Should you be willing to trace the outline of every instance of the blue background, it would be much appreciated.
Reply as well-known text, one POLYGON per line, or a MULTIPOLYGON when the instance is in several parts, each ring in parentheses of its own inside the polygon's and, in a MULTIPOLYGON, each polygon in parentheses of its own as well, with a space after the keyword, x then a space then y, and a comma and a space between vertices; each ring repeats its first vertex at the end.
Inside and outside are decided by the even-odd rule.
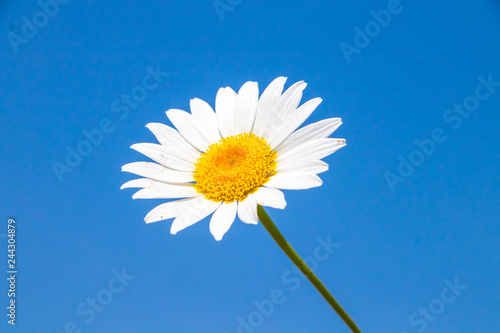
POLYGON ((355 27, 362 29, 373 19, 369 11, 387 9, 387 1, 231 1, 235 5, 220 18, 211 1, 70 1, 15 53, 7 34, 22 35, 23 17, 31 21, 40 8, 36 1, 3 1, 0 5, 2 29, 0 37, 1 211, 0 258, 1 332, 64 332, 66 323, 73 322, 84 332, 237 332, 238 316, 246 320, 257 310, 253 302, 267 300, 274 289, 282 290, 286 298, 253 332, 346 332, 350 331, 306 280, 294 292, 281 276, 293 266, 262 227, 236 222, 220 243, 209 234, 208 218, 172 237, 169 221, 146 225, 142 218, 162 200, 131 200, 132 190, 119 191, 119 187, 135 176, 120 172, 121 165, 146 159, 128 147, 134 143, 155 141, 145 126, 148 122, 169 122, 163 112, 170 108, 188 109, 190 98, 199 97, 213 105, 218 87, 229 86, 237 89, 248 80, 259 82, 260 91, 279 75, 289 76, 288 85, 301 79, 309 83, 303 101, 319 96, 325 100, 307 122, 338 116, 345 122, 333 136, 347 138, 347 146, 325 160, 331 165, 322 187, 304 191, 284 191, 288 205, 285 210, 267 210, 289 242, 305 257, 313 255, 318 236, 340 244, 326 261, 319 262, 316 272, 364 332, 499 332, 500 281, 500 185, 500 86, 455 130, 442 118, 448 108, 474 93, 480 75, 500 82, 500 3, 496 1, 401 1, 402 10, 347 62, 339 45, 343 42, 354 45, 355 27), (67 145, 74 149, 85 138, 81 131, 98 128, 100 120, 110 118, 115 129, 60 181, 53 170, 53 162, 65 163, 67 145), (414 141, 429 138, 434 128, 442 128, 448 138, 392 191, 384 175, 388 171, 398 174, 399 155, 406 159, 417 147, 414 141), (17 220, 17 327, 7 325, 7 254, 5 233, 9 216, 17 220), (88 297, 96 297, 122 268, 136 278, 88 323, 75 309, 88 297), (141 84, 149 66, 169 75, 122 120, 112 107, 114 101, 141 84), (468 287, 431 322, 409 323, 413 313, 439 299, 446 280, 455 280, 468 287))

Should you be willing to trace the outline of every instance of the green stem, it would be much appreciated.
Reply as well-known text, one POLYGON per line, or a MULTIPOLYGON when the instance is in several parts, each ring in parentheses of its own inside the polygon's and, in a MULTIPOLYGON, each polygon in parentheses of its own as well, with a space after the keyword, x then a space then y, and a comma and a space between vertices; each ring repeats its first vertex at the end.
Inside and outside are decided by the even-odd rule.
POLYGON ((353 321, 327 289, 312 271, 294 250, 288 243, 268 215, 262 206, 258 205, 257 210, 258 218, 272 237, 284 252, 309 280, 348 326, 353 333, 361 333, 360 330, 353 321))

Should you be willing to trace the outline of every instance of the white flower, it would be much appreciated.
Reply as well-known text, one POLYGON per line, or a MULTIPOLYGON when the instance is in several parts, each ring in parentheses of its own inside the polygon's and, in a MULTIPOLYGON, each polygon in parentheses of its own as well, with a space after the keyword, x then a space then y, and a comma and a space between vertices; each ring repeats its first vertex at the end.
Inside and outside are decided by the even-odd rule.
POLYGON ((219 89, 215 104, 216 113, 206 102, 196 98, 190 101, 191 114, 174 108, 165 113, 176 129, 156 122, 146 125, 161 144, 140 143, 130 147, 156 162, 138 162, 124 165, 121 170, 145 177, 125 183, 121 188, 141 188, 132 198, 184 199, 167 202, 158 206, 148 213, 144 220, 148 223, 174 218, 170 233, 175 234, 213 213, 210 223, 210 231, 216 240, 221 240, 232 224, 237 214, 244 223, 257 224, 257 204, 282 209, 287 205, 281 189, 306 189, 323 185, 321 180, 317 175, 328 170, 328 164, 320 160, 346 145, 344 139, 328 138, 342 123, 340 118, 325 119, 296 130, 310 115, 321 102, 320 98, 313 99, 298 107, 306 84, 301 81, 294 84, 282 94, 286 78, 280 76, 270 84, 259 98, 257 82, 246 82, 237 93, 228 87, 219 89))

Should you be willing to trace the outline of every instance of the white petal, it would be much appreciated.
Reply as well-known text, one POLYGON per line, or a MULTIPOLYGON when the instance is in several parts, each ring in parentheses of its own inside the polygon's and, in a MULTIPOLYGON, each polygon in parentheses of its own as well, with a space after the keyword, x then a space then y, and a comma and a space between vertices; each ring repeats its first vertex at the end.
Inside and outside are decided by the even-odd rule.
POLYGON ((273 142, 275 136, 280 133, 280 130, 287 118, 291 113, 295 111, 301 100, 303 90, 304 90, 307 84, 302 81, 299 81, 291 86, 279 99, 275 106, 270 110, 268 118, 264 128, 261 132, 263 137, 269 142, 273 142))
POLYGON ((216 240, 219 241, 223 238, 224 234, 228 231, 235 219, 238 205, 236 201, 231 203, 225 203, 223 202, 213 215, 210 222, 210 231, 216 240))
POLYGON ((257 224, 258 220, 257 213, 257 201, 254 194, 250 194, 247 198, 242 201, 238 202, 238 215, 241 221, 248 224, 257 224))
POLYGON ((171 229, 171 233, 175 234, 179 231, 184 229, 198 222, 213 212, 219 207, 221 203, 214 202, 206 199, 202 196, 198 196, 192 201, 190 205, 186 205, 179 209, 179 215, 175 219, 172 224, 171 229))
POLYGON ((194 171, 195 167, 194 166, 195 160, 186 155, 171 149, 165 146, 156 144, 146 143, 139 143, 131 146, 131 148, 154 160, 154 161, 174 170, 187 171, 194 171))
POLYGON ((169 169, 159 164, 154 163, 150 162, 136 162, 134 163, 130 163, 122 166, 122 171, 131 173, 154 180, 159 181, 171 183, 185 183, 194 181, 193 174, 192 172, 186 172, 169 169))
POLYGON ((316 98, 311 100, 310 100, 305 103, 297 109, 289 113, 288 113, 282 123, 268 129, 272 133, 267 140, 273 149, 276 147, 300 126, 312 113, 323 100, 320 98, 316 98))
POLYGON ((293 133, 280 144, 275 150, 280 153, 284 153, 291 149, 300 145, 305 142, 320 138, 325 138, 330 136, 342 123, 341 118, 332 118, 328 119, 325 119, 315 123, 310 124, 300 129, 293 133))
POLYGON ((181 209, 185 209, 186 207, 193 206, 193 202, 195 201, 197 197, 192 197, 194 198, 190 198, 172 201, 162 204, 156 207, 147 214, 145 218, 145 223, 150 223, 177 217, 181 209))
POLYGON ((270 179, 264 186, 268 187, 293 190, 300 189, 307 189, 315 187, 321 186, 323 182, 317 175, 309 173, 295 172, 288 172, 286 173, 281 173, 277 174, 270 179))
POLYGON ((182 136, 191 144, 199 150, 204 152, 211 142, 205 136, 205 131, 203 126, 190 114, 182 110, 174 109, 166 111, 167 116, 177 129, 182 136))
POLYGON ((252 132, 258 136, 262 137, 264 132, 266 128, 267 121, 279 99, 283 90, 287 77, 279 77, 272 81, 262 94, 260 98, 258 103, 256 116, 252 132))
POLYGON ((216 113, 219 130, 222 137, 225 137, 236 134, 235 131, 235 109, 236 105, 237 95, 229 86, 225 88, 220 88, 217 94, 216 99, 216 113))
MULTIPOLYGON (((286 207, 286 203, 285 198, 283 192, 275 188, 261 187, 254 195, 259 205, 273 207, 271 208, 283 209, 286 207)), ((276 177, 276 175, 270 179, 276 177)), ((267 182, 266 184, 263 186, 267 186, 267 182)))
POLYGON ((154 134, 157 139, 159 143, 169 148, 173 148, 177 151, 183 152, 191 157, 195 160, 199 158, 201 153, 184 139, 178 131, 173 128, 163 124, 159 123, 149 123, 146 127, 154 134))
POLYGON ((193 184, 181 184, 183 185, 175 184, 168 184, 166 183, 153 181, 151 185, 135 193, 132 197, 134 199, 163 199, 180 198, 184 198, 197 196, 200 194, 194 189, 193 184))
POLYGON ((129 181, 123 184, 120 189, 131 188, 144 188, 152 185, 153 181, 149 179, 145 178, 139 178, 141 179, 137 179, 129 181))
POLYGON ((208 140, 211 144, 219 141, 221 138, 218 127, 216 114, 210 105, 204 101, 195 97, 194 99, 191 99, 190 104, 191 112, 194 118, 198 120, 200 124, 204 127, 205 131, 204 135, 208 140))
POLYGON ((251 132, 255 118, 259 96, 258 86, 257 82, 246 82, 240 89, 237 96, 235 112, 235 133, 238 134, 247 132, 251 132))
POLYGON ((278 154, 277 159, 277 163, 280 168, 289 167, 292 163, 303 160, 316 160, 321 159, 333 153, 339 149, 345 146, 345 140, 330 138, 324 138, 320 139, 317 139, 303 143, 303 144, 292 149, 282 154, 278 154))
POLYGON ((317 174, 328 171, 329 167, 327 163, 321 160, 303 160, 292 163, 285 167, 281 167, 277 166, 276 173, 290 172, 297 172, 317 174))

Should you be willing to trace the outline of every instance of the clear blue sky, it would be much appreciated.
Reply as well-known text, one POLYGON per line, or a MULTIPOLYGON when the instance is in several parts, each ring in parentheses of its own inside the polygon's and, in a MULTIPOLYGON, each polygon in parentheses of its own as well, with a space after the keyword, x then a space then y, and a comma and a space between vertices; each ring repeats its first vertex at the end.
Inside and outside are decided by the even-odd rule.
POLYGON ((124 164, 145 159, 129 148, 132 143, 155 141, 145 125, 151 122, 169 123, 163 111, 172 108, 187 109, 191 98, 200 97, 213 105, 219 86, 238 88, 246 81, 258 81, 261 90, 277 76, 288 76, 288 85, 301 79, 308 83, 303 100, 321 96, 324 101, 307 122, 341 116, 344 123, 333 136, 347 138, 347 146, 327 159, 331 170, 322 175, 324 186, 306 191, 286 191, 287 209, 267 211, 300 255, 318 258, 316 272, 365 333, 454 332, 499 333, 500 281, 500 62, 500 3, 496 1, 357 1, 277 1, 221 0, 218 13, 212 1, 72 1, 46 7, 49 17, 35 0, 0 2, 0 125, 2 190, 0 204, 0 266, 1 332, 176 332, 349 332, 343 323, 310 284, 291 271, 292 264, 262 227, 236 222, 220 243, 214 240, 204 220, 172 237, 169 221, 147 225, 142 221, 147 212, 163 200, 131 200, 132 191, 118 189, 134 176, 119 171, 124 164), (17 228, 16 328, 7 325, 7 218, 15 217, 17 228), (92 150, 87 156, 66 163, 68 149, 92 150), (84 131, 94 134, 95 145, 87 146, 84 131), (65 172, 54 173, 54 161, 66 166, 65 172), (325 250, 317 238, 336 244, 325 250))

